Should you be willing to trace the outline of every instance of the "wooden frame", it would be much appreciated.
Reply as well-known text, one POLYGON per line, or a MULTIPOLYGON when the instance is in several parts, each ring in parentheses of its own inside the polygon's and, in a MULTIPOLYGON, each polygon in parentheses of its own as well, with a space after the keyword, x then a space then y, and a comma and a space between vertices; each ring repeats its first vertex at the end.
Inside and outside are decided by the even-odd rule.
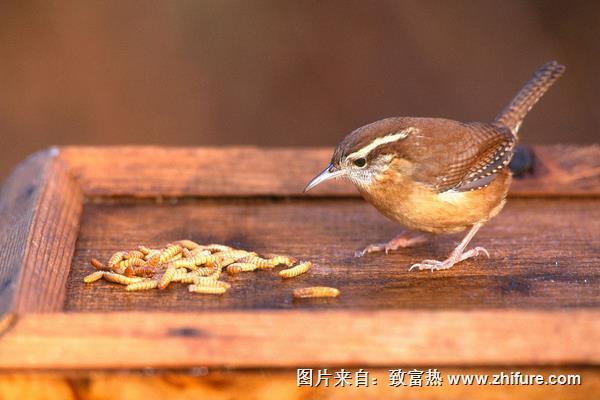
MULTIPOLYGON (((91 313, 63 313, 65 285, 76 242, 79 222, 85 201, 109 197, 159 198, 174 197, 299 196, 303 185, 329 160, 329 149, 298 150, 245 148, 211 149, 176 149, 133 147, 101 148, 66 147, 50 149, 33 155, 15 169, 0 192, 0 310, 0 369, 96 368, 177 367, 202 365, 248 367, 288 367, 318 365, 339 365, 380 366, 398 363, 456 365, 505 364, 599 364, 600 350, 592 344, 600 340, 600 311, 595 309, 575 310, 404 311, 400 310, 370 312, 349 310, 333 311, 265 311, 182 313, 151 312, 91 313), (577 344, 570 348, 560 345, 566 341, 577 344), (285 180, 278 174, 284 167, 286 172, 285 180), (222 171, 236 171, 223 178, 222 171), (151 162, 139 155, 152 155, 151 162)), ((600 147, 539 146, 533 149, 537 161, 534 172, 513 184, 511 196, 600 196, 600 147)), ((309 195, 314 196, 356 196, 355 189, 338 182, 309 195)))

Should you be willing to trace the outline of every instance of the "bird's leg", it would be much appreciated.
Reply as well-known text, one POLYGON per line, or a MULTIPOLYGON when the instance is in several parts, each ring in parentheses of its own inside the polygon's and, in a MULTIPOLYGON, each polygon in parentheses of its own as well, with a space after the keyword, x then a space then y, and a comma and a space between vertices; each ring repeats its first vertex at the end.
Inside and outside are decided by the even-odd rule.
POLYGON ((431 271, 448 269, 457 263, 470 258, 475 257, 481 254, 486 254, 489 258, 489 254, 485 248, 481 247, 476 247, 465 252, 466 247, 483 224, 477 222, 471 229, 459 245, 455 248, 447 259, 443 261, 431 260, 425 260, 420 263, 415 264, 410 267, 409 271, 415 268, 422 270, 430 269, 431 271))
POLYGON ((428 239, 427 235, 408 231, 404 231, 387 242, 383 243, 372 244, 360 251, 355 252, 355 257, 360 257, 368 253, 385 251, 386 255, 390 251, 396 250, 399 248, 406 248, 415 246, 426 242, 428 239))

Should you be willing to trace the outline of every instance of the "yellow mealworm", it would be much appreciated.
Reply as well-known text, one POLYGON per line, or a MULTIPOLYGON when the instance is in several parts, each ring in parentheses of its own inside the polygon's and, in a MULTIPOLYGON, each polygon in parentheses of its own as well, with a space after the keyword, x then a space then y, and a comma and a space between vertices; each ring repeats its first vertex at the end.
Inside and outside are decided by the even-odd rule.
POLYGON ((171 264, 167 267, 167 268, 165 272, 162 276, 159 282, 158 287, 160 290, 164 289, 169 285, 177 271, 177 268, 171 264))
POLYGON ((285 265, 289 267, 293 266, 296 262, 296 259, 292 257, 283 255, 270 255, 268 258, 269 262, 275 266, 280 265, 285 265))
POLYGON ((224 287, 228 290, 231 286, 229 283, 222 281, 217 280, 210 277, 196 277, 196 279, 191 283, 193 283, 197 286, 210 286, 208 287, 217 286, 224 287))
POLYGON ((153 266, 158 266, 160 264, 160 260, 161 252, 159 251, 155 251, 157 252, 152 252, 147 255, 146 255, 145 259, 146 259, 148 265, 153 266))
POLYGON ((223 268, 245 257, 256 255, 256 253, 250 253, 246 251, 242 250, 235 250, 231 251, 212 254, 216 259, 214 265, 218 267, 223 268))
POLYGON ((145 246, 141 245, 139 247, 138 245, 138 250, 146 256, 147 255, 153 250, 145 246))
POLYGON ((145 278, 137 277, 126 277, 126 276, 115 273, 109 272, 104 272, 103 274, 103 278, 108 281, 125 285, 127 285, 145 280, 145 278))
POLYGON ((170 245, 161 252, 159 262, 160 264, 165 263, 171 260, 177 255, 181 253, 181 246, 177 245, 170 245))
POLYGON ((235 274, 243 272, 253 271, 257 269, 257 267, 255 264, 247 263, 237 263, 237 262, 227 266, 227 272, 231 274, 235 274))
POLYGON ((196 266, 210 264, 208 265, 213 265, 217 259, 214 255, 210 254, 206 255, 207 254, 196 254, 192 259, 193 261, 196 266))
POLYGON ((303 262, 291 268, 279 271, 279 275, 283 278, 290 278, 295 277, 302 274, 306 272, 312 267, 312 263, 310 262, 303 262))
POLYGON ((175 243, 175 244, 179 245, 184 248, 188 250, 193 250, 202 246, 195 242, 190 240, 184 239, 185 240, 180 240, 175 243))
POLYGON ((112 268, 112 266, 118 263, 123 259, 126 254, 126 252, 120 251, 118 251, 111 256, 108 262, 108 267, 111 268, 112 268))
POLYGON ((184 269, 182 270, 178 270, 173 277, 171 282, 190 283, 194 283, 198 277, 199 277, 197 273, 193 272, 186 272, 188 271, 184 269))
POLYGON ((306 287, 304 288, 299 288, 294 290, 293 293, 294 298, 303 298, 324 297, 336 297, 341 293, 337 288, 329 287, 306 287))
POLYGON ((88 275, 83 278, 83 282, 87 283, 91 283, 96 281, 102 278, 104 273, 104 271, 98 270, 88 275))
POLYGON ((110 269, 98 260, 94 258, 90 260, 90 264, 95 268, 100 271, 107 271, 110 269))
POLYGON ((132 283, 126 286, 126 291, 137 291, 155 289, 158 285, 158 281, 156 280, 144 280, 134 283, 132 283))
POLYGON ((200 249, 207 250, 211 252, 211 253, 216 252, 223 252, 235 250, 234 248, 226 245, 216 244, 208 244, 210 245, 206 245, 200 246, 200 249))
POLYGON ((270 260, 264 259, 256 255, 252 255, 248 256, 238 260, 240 262, 246 263, 250 263, 256 265, 258 269, 267 269, 274 268, 275 266, 270 260))
POLYGON ((134 276, 150 276, 155 274, 157 270, 156 267, 146 266, 141 266, 137 267, 131 267, 134 276))
POLYGON ((198 268, 198 269, 194 271, 198 276, 208 276, 213 274, 216 270, 215 268, 211 267, 206 267, 202 268, 198 268))
POLYGON ((125 267, 123 268, 132 267, 137 267, 146 266, 147 262, 141 258, 131 258, 129 259, 123 260, 116 264, 115 267, 120 267, 118 268, 125 267))
POLYGON ((194 259, 179 259, 181 260, 176 260, 169 263, 179 268, 181 267, 191 269, 197 269, 194 259))
POLYGON ((189 285, 187 289, 191 292, 197 293, 212 294, 223 294, 228 290, 224 287, 218 286, 205 286, 189 285))
POLYGON ((192 256, 201 255, 208 255, 213 254, 208 250, 207 250, 200 248, 196 248, 198 249, 191 250, 190 252, 192 256))
POLYGON ((221 274, 221 268, 216 268, 212 271, 214 272, 208 276, 210 278, 214 280, 218 280, 221 274))
POLYGON ((192 257, 192 255, 191 251, 184 247, 183 246, 181 254, 184 259, 187 259, 192 257))
POLYGON ((137 258, 141 259, 144 258, 145 254, 142 252, 138 250, 133 250, 129 252, 123 257, 126 259, 133 259, 137 258))
POLYGON ((146 266, 147 262, 142 259, 138 258, 132 258, 130 259, 124 260, 112 266, 112 271, 122 274, 130 267, 137 267, 146 266))

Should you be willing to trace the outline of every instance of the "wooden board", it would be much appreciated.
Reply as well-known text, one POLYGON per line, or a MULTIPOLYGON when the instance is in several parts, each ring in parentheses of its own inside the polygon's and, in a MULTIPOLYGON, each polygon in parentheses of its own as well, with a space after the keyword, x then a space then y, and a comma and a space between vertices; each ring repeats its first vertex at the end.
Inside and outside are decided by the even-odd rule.
POLYGON ((492 257, 466 261, 453 270, 432 273, 408 271, 409 266, 420 260, 449 253, 462 235, 434 236, 428 244, 386 255, 374 254, 357 259, 352 253, 368 244, 390 238, 397 233, 398 226, 379 215, 371 206, 359 199, 290 199, 279 201, 260 199, 206 199, 158 205, 138 202, 86 205, 67 286, 65 311, 147 310, 200 311, 207 309, 279 309, 283 308, 362 309, 435 309, 541 308, 600 307, 600 287, 594 284, 600 277, 600 235, 590 236, 590 232, 600 232, 600 202, 592 199, 515 199, 508 204, 501 217, 494 219, 479 233, 473 243, 488 248, 492 257), (191 238, 201 243, 223 243, 264 253, 276 252, 314 261, 316 265, 309 273, 293 279, 283 280, 272 270, 224 277, 233 287, 225 297, 189 296, 186 285, 175 285, 164 291, 151 291, 133 294, 124 292, 121 285, 103 282, 92 285, 81 285, 82 278, 95 270, 88 264, 91 257, 106 259, 119 249, 134 248, 139 244, 158 245, 167 243, 175 238, 191 238), (341 288, 343 295, 336 299, 292 300, 291 292, 294 288, 314 285, 332 286, 341 288))
POLYGON ((598 264, 600 251, 600 147, 533 147, 535 163, 532 170, 514 183, 507 208, 478 234, 474 242, 491 250, 491 259, 470 260, 444 272, 407 272, 407 266, 424 258, 446 256, 460 236, 436 237, 427 245, 393 254, 353 258, 353 252, 371 242, 389 239, 399 229, 358 198, 353 188, 338 182, 306 196, 299 194, 305 183, 326 164, 330 152, 324 149, 302 150, 239 148, 225 149, 109 148, 62 148, 36 154, 17 168, 0 194, 0 244, 9 251, 0 252, 0 311, 4 316, 0 324, 0 369, 184 367, 188 366, 287 367, 318 365, 384 366, 399 363, 452 365, 549 364, 598 364, 600 351, 590 344, 600 340, 598 264), (224 297, 190 296, 182 285, 160 292, 126 293, 112 284, 83 285, 81 278, 92 269, 86 264, 90 257, 105 258, 114 251, 144 243, 160 245, 184 237, 203 242, 218 241, 259 251, 286 253, 318 263, 309 274, 283 283, 274 273, 263 271, 229 279, 234 288, 224 297), (292 288, 315 284, 331 285, 343 289, 339 299, 291 300, 292 288))

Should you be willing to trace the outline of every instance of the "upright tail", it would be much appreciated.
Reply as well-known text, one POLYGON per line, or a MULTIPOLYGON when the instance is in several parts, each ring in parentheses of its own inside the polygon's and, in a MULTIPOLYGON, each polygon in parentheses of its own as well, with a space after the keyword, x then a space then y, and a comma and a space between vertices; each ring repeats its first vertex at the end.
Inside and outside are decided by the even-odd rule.
POLYGON ((525 116, 538 101, 553 84, 564 72, 566 68, 562 65, 555 61, 550 61, 538 69, 508 105, 502 111, 496 118, 495 122, 502 124, 508 127, 516 137, 519 129, 525 116))

